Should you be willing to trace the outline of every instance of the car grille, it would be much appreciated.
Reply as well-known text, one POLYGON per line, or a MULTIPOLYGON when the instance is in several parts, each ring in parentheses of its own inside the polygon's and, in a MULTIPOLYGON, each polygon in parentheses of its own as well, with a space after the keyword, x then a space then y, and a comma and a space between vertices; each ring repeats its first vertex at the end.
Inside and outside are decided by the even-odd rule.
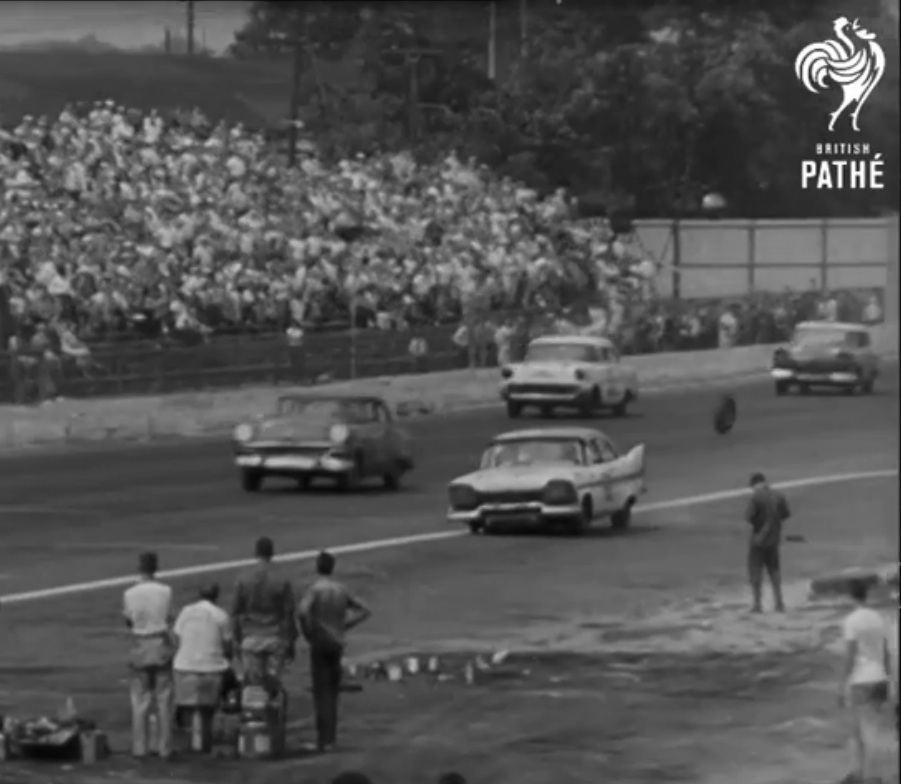
POLYGON ((270 445, 257 447, 251 446, 244 449, 244 451, 265 456, 293 455, 298 456, 322 456, 327 450, 321 446, 285 445, 270 445))
POLYGON ((802 373, 827 373, 847 371, 851 369, 851 364, 845 361, 832 358, 833 359, 817 359, 795 360, 791 363, 791 367, 795 370, 802 373))
POLYGON ((485 492, 479 494, 479 504, 502 504, 529 503, 540 502, 542 495, 542 490, 530 490, 528 491, 509 491, 485 492))
POLYGON ((574 385, 546 384, 517 384, 509 386, 509 391, 513 393, 526 394, 546 394, 551 395, 570 394, 574 394, 579 391, 579 387, 574 385))

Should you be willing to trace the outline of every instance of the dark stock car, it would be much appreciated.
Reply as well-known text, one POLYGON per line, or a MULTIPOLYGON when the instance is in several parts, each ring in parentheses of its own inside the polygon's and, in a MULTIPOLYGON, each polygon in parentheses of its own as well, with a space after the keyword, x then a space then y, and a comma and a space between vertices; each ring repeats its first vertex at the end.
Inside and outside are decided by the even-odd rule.
POLYGON ((239 425, 233 431, 234 461, 239 470, 243 489, 248 492, 257 492, 267 477, 293 478, 304 489, 315 479, 330 479, 342 490, 353 489, 369 478, 379 478, 387 489, 399 489, 402 477, 413 468, 412 443, 407 433, 397 426, 389 406, 379 397, 294 394, 280 397, 276 411, 271 415, 239 425))
POLYGON ((784 395, 794 388, 806 394, 814 386, 840 388, 850 395, 856 392, 872 393, 879 373, 879 358, 873 348, 869 329, 865 325, 851 323, 810 321, 801 323, 796 326, 792 340, 787 346, 775 349, 770 373, 774 380, 776 395, 784 395))

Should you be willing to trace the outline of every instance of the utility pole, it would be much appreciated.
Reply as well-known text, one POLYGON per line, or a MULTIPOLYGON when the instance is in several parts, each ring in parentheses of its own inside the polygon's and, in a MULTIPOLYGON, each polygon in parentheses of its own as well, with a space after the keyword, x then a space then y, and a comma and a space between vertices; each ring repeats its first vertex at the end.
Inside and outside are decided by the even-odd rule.
POLYGON ((397 53, 403 56, 408 78, 407 101, 407 134, 413 139, 417 138, 421 130, 420 115, 421 104, 419 92, 419 63, 423 58, 434 57, 440 57, 442 50, 433 48, 414 47, 401 50, 397 53))
POLYGON ((528 53, 528 0, 519 0, 519 23, 520 45, 520 57, 525 57, 528 53))
POLYGON ((487 55, 487 74, 489 79, 493 81, 496 79, 497 61, 497 13, 496 2, 492 0, 489 3, 489 25, 487 55))
POLYGON ((194 0, 186 0, 186 53, 188 57, 193 57, 195 50, 195 35, 196 25, 195 4, 194 0))

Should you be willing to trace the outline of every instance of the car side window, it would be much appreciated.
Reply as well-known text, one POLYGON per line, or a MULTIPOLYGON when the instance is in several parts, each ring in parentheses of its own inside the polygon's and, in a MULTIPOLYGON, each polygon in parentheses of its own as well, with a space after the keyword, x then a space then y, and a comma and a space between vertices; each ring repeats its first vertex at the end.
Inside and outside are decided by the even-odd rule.
POLYGON ((867 333, 858 333, 857 338, 857 347, 862 348, 870 348, 870 335, 867 333))
POLYGON ((605 347, 599 347, 593 349, 596 357, 595 361, 605 363, 609 362, 610 358, 609 349, 605 347))
POLYGON ((618 455, 616 450, 611 443, 603 439, 599 443, 600 454, 603 462, 609 462, 617 459, 618 455))
POLYGON ((604 462, 601 449, 597 441, 593 439, 586 443, 586 448, 589 464, 600 464, 604 462))

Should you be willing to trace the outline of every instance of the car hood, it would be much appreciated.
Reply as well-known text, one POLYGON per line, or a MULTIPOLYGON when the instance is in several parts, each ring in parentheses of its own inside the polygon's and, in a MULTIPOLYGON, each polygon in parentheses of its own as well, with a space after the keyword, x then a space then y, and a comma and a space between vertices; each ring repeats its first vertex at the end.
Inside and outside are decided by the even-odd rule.
POLYGON ((332 425, 316 421, 293 419, 270 418, 262 420, 253 424, 254 433, 253 442, 289 443, 306 442, 326 442, 330 440, 329 432, 332 425))
POLYGON ((541 489, 550 481, 557 479, 564 480, 569 480, 575 467, 564 464, 556 465, 544 464, 542 465, 506 467, 480 470, 455 479, 451 484, 455 485, 459 484, 468 485, 481 492, 501 490, 515 491, 541 489))

